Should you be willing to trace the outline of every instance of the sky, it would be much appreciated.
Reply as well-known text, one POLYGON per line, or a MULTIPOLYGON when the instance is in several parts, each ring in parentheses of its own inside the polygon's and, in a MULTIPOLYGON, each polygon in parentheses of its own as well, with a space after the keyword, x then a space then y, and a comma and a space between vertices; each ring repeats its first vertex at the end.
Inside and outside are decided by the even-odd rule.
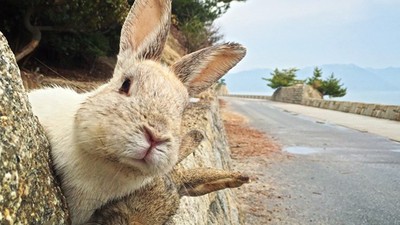
POLYGON ((247 55, 243 61, 231 71, 235 72, 260 68, 280 68, 316 66, 326 64, 355 64, 359 66, 377 68, 400 67, 400 0, 248 0, 244 2, 233 2, 228 12, 214 22, 224 36, 224 40, 238 42, 244 45, 247 49, 247 55))

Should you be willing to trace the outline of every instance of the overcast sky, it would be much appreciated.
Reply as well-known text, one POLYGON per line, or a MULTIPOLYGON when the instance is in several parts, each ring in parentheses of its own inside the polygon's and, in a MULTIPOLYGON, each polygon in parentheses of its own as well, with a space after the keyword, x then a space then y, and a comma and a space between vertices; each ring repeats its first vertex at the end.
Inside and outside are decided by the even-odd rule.
POLYGON ((258 68, 281 68, 314 66, 335 63, 354 64, 365 67, 382 68, 393 66, 400 67, 400 0, 248 0, 244 3, 233 3, 228 12, 215 22, 225 36, 225 41, 236 41, 246 46, 248 50, 247 57, 232 71, 240 71, 258 68))

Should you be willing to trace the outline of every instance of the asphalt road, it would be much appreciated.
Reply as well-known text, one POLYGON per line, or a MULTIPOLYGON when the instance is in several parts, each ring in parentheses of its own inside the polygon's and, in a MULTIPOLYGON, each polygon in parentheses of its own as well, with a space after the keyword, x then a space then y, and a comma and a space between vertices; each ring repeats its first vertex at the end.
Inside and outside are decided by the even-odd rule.
MULTIPOLYGON (((382 225, 393 225, 400 224, 400 143, 392 140, 393 138, 381 136, 367 132, 367 130, 357 128, 362 122, 364 127, 368 127, 362 117, 353 117, 349 114, 347 120, 352 121, 358 130, 349 128, 353 125, 350 123, 345 126, 335 124, 334 120, 321 120, 314 111, 314 117, 300 114, 295 110, 288 110, 287 107, 294 107, 263 100, 255 100, 232 98, 224 98, 229 104, 231 109, 247 117, 251 126, 264 131, 282 144, 283 150, 294 155, 290 159, 272 163, 265 167, 265 172, 276 186, 276 192, 283 197, 279 199, 270 199, 280 206, 280 210, 274 210, 280 224, 347 224, 361 225, 365 224, 382 225)), ((388 129, 400 129, 400 122, 392 122, 388 129)), ((346 117, 343 113, 336 116, 340 118, 346 117)), ((326 114, 326 110, 321 110, 320 115, 326 114)))

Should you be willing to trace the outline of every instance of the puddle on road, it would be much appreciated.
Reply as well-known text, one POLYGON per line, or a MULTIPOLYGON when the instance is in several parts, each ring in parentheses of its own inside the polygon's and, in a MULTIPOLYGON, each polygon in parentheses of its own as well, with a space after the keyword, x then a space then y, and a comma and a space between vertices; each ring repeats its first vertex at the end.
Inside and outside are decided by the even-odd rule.
POLYGON ((400 150, 392 150, 393 152, 400 153, 400 150))
POLYGON ((283 151, 294 154, 306 155, 318 153, 322 152, 322 149, 320 148, 300 147, 302 146, 294 146, 290 147, 287 147, 283 149, 283 151))

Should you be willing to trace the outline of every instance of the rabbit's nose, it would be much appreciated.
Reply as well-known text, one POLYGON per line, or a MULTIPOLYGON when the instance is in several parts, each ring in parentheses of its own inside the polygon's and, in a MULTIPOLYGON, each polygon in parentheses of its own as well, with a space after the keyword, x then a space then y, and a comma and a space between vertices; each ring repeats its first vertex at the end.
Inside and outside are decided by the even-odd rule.
POLYGON ((160 135, 157 135, 155 130, 147 126, 144 126, 144 134, 148 143, 149 143, 151 149, 162 144, 169 142, 169 139, 160 135))

